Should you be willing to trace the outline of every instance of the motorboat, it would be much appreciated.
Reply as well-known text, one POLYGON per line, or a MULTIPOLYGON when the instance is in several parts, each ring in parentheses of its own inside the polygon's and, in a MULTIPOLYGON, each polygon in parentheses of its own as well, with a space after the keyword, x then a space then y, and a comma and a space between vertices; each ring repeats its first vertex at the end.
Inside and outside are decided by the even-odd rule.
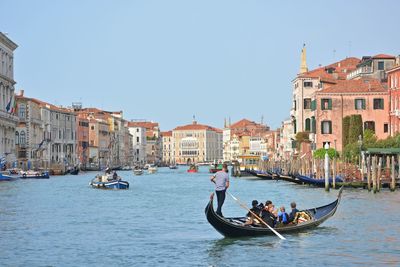
POLYGON ((123 181, 120 176, 116 177, 110 174, 106 174, 104 175, 98 175, 93 179, 91 180, 90 184, 93 188, 102 189, 127 189, 129 188, 129 184, 127 181, 123 181))

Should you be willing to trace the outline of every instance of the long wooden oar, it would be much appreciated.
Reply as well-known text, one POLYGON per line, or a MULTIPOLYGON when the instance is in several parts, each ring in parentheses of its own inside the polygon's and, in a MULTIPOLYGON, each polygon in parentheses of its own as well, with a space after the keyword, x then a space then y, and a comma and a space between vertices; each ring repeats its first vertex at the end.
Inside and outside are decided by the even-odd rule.
POLYGON ((280 239, 285 240, 287 239, 280 234, 274 229, 265 222, 257 215, 252 211, 245 205, 240 202, 237 198, 230 193, 231 192, 226 191, 240 206, 244 208, 248 211, 253 215, 265 225, 276 235, 280 238, 280 239))

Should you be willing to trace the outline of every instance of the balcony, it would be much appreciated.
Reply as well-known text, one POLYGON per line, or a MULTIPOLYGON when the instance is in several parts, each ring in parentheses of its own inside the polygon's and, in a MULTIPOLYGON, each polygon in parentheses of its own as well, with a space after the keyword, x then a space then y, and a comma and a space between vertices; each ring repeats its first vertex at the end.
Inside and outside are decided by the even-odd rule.
POLYGON ((14 115, 1 110, 0 111, 0 119, 2 120, 6 120, 6 121, 8 120, 14 123, 17 123, 19 121, 18 117, 14 115))

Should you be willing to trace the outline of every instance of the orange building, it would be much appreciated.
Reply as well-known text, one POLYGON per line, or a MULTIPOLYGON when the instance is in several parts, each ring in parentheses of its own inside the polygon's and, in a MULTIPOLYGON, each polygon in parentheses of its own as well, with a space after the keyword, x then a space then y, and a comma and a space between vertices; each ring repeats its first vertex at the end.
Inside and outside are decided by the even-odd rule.
POLYGON ((389 136, 389 95, 388 91, 380 81, 376 79, 367 79, 363 78, 358 80, 347 80, 322 90, 316 92, 316 104, 315 117, 311 117, 311 132, 315 133, 316 148, 323 148, 326 141, 332 148, 336 140, 337 151, 343 151, 342 136, 342 123, 344 117, 356 114, 361 114, 363 123, 363 129, 372 129, 380 140, 389 136))

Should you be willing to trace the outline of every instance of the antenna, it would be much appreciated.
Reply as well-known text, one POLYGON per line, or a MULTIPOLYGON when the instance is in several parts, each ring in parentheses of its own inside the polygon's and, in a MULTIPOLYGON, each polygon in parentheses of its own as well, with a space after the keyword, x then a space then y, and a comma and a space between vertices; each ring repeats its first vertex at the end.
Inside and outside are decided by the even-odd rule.
POLYGON ((336 59, 336 49, 333 49, 333 58, 335 62, 336 59))

